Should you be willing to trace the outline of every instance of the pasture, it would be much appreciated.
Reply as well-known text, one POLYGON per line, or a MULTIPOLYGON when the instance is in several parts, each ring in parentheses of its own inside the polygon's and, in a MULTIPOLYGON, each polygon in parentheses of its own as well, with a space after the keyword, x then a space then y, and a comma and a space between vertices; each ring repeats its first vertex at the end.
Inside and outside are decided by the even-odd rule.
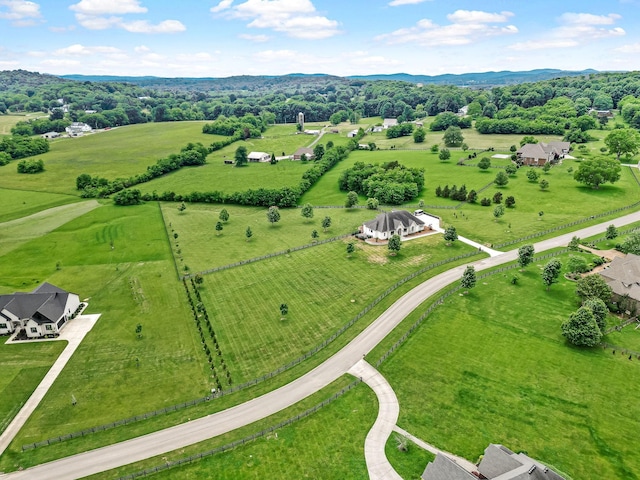
POLYGON ((321 240, 352 233, 365 221, 374 218, 378 212, 369 210, 336 208, 328 209, 314 209, 314 218, 308 219, 302 218, 300 209, 282 209, 280 222, 273 224, 268 222, 265 208, 198 204, 189 204, 184 212, 179 212, 177 203, 162 203, 162 209, 165 220, 179 236, 172 244, 174 254, 181 268, 186 264, 193 273, 261 256, 312 243, 311 232, 316 229, 321 240), (224 208, 229 212, 229 221, 224 223, 222 232, 216 232, 215 226, 219 219, 220 211, 224 208), (321 223, 325 216, 329 216, 332 221, 331 227, 324 233, 321 223), (245 235, 247 227, 251 228, 253 235, 248 241, 245 235))
MULTIPOLYGON (((473 248, 458 242, 450 247, 445 246, 440 234, 403 243, 401 252, 395 257, 389 257, 386 246, 372 246, 358 242, 356 252, 349 258, 346 253, 346 241, 339 241, 204 276, 204 285, 200 292, 235 383, 247 381, 271 371, 309 351, 354 317, 387 288, 417 269, 454 256, 473 251, 473 248), (289 312, 283 317, 279 309, 280 303, 287 303, 289 312)), ((415 282, 423 281, 436 273, 429 271, 418 277, 415 282)), ((370 314, 357 323, 366 325, 376 317, 370 314)), ((390 298, 397 298, 401 292, 395 291, 390 298)))
POLYGON ((9 190, 0 188, 0 204, 3 208, 0 212, 0 223, 31 215, 37 212, 58 206, 67 204, 77 202, 78 198, 74 196, 45 193, 19 190, 9 190))
MULTIPOLYGON (((580 479, 618 478, 635 479, 640 468, 631 440, 635 435, 640 407, 628 400, 637 396, 640 377, 640 361, 611 353, 600 348, 576 348, 567 344, 561 334, 560 325, 578 305, 574 283, 563 279, 546 290, 539 276, 543 263, 534 263, 522 273, 516 286, 509 283, 510 273, 496 274, 481 280, 468 295, 453 295, 437 308, 405 344, 382 364, 381 370, 394 388, 401 405, 398 425, 426 441, 474 461, 489 443, 501 443, 516 451, 521 450, 580 479)), ((404 331, 402 326, 369 356, 375 360, 404 331)), ((425 309, 419 308, 404 324, 405 330, 425 309)), ((559 259, 565 263, 567 254, 559 259)))
POLYGON ((86 135, 82 137, 60 139, 52 143, 49 152, 32 158, 44 160, 46 170, 40 174, 26 175, 16 173, 15 161, 1 168, 0 187, 77 195, 75 180, 77 176, 83 173, 104 177, 110 180, 120 177, 128 177, 145 171, 146 167, 173 153, 179 153, 180 149, 190 142, 200 142, 207 146, 220 137, 202 134, 202 125, 206 122, 169 122, 132 125, 86 135))

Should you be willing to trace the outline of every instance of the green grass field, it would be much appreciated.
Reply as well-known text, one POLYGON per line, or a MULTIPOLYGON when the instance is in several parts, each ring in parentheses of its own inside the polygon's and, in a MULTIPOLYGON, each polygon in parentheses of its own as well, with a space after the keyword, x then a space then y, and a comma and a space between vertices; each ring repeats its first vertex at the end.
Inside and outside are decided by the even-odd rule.
POLYGON ((27 121, 31 119, 35 119, 43 117, 48 117, 48 115, 41 112, 34 112, 36 113, 20 114, 0 114, 0 135, 11 135, 11 130, 18 122, 23 121, 27 121))
MULTIPOLYGON (((330 480, 357 479, 367 478, 366 464, 362 453, 366 434, 377 416, 377 401, 374 393, 365 385, 359 385, 330 404, 309 416, 266 436, 224 453, 211 456, 182 467, 173 468, 154 475, 153 478, 186 480, 191 479, 210 478, 234 480, 264 478, 320 478, 330 480)), ((232 442, 267 428, 313 407, 353 381, 352 377, 344 376, 332 384, 297 404, 279 413, 243 428, 220 437, 154 458, 87 478, 93 480, 105 480, 132 473, 206 451, 232 442)))
POLYGON ((159 159, 180 151, 188 142, 200 142, 207 146, 219 137, 202 134, 202 125, 206 122, 168 122, 143 124, 115 128, 107 131, 76 138, 67 138, 52 143, 50 152, 32 158, 41 158, 45 164, 45 172, 33 175, 17 174, 14 162, 1 168, 0 187, 69 194, 78 194, 75 185, 75 178, 82 173, 101 176, 111 180, 120 177, 128 177, 145 171, 147 166, 153 164, 159 159))
POLYGON ((74 196, 53 194, 18 190, 9 190, 0 188, 0 203, 3 207, 0 211, 0 223, 27 216, 43 210, 66 204, 77 202, 78 198, 74 196))
POLYGON ((303 245, 312 243, 311 232, 316 229, 321 240, 352 233, 366 220, 373 219, 378 212, 360 209, 314 209, 314 217, 309 220, 302 217, 299 209, 281 209, 281 220, 273 225, 268 222, 266 216, 266 209, 255 207, 224 206, 230 216, 228 222, 224 223, 222 232, 216 232, 215 227, 223 206, 202 204, 190 204, 184 212, 179 212, 176 203, 163 203, 162 207, 165 220, 179 236, 172 244, 175 255, 181 268, 186 265, 194 272, 200 271, 249 259, 303 245), (324 233, 321 223, 325 216, 332 218, 332 226, 324 233), (253 235, 248 242, 245 235, 247 227, 251 227, 253 235))
POLYGON ((393 432, 387 441, 385 448, 385 453, 391 465, 402 478, 406 480, 419 480, 427 464, 435 459, 435 455, 421 448, 408 439, 406 441, 407 451, 402 451, 398 449, 398 445, 400 434, 393 432))
MULTIPOLYGON (((346 241, 340 241, 234 268, 206 276, 201 294, 214 327, 228 366, 236 383, 249 380, 269 372, 307 352, 344 325, 390 285, 420 268, 446 258, 472 251, 472 247, 459 243, 447 248, 440 234, 404 243, 398 256, 389 258, 386 247, 358 243, 356 253, 349 259, 346 254, 346 241), (290 310, 286 318, 281 317, 278 306, 286 302, 290 310)), ((431 276, 432 272, 423 274, 423 280, 431 276)))
MULTIPOLYGON (((567 345, 560 333, 560 325, 577 306, 574 283, 563 279, 546 291, 540 279, 541 263, 527 267, 516 286, 509 284, 508 275, 497 274, 483 280, 466 296, 453 296, 437 309, 409 340, 380 367, 393 387, 401 404, 399 425, 418 437, 474 461, 489 443, 501 443, 516 451, 521 450, 580 479, 618 478, 637 479, 640 467, 631 441, 637 429, 638 406, 629 400, 637 396, 640 376, 640 361, 628 359, 599 348, 581 349, 567 345)), ((371 354, 374 359, 386 349, 384 344, 371 354)), ((385 340, 387 349, 393 339, 385 340)), ((416 319, 421 309, 411 316, 416 319)))
POLYGON ((0 363, 2 367, 3 373, 0 377, 0 396, 3 400, 0 404, 0 433, 6 429, 10 422, 28 398, 65 347, 67 342, 52 342, 13 344, 6 345, 4 339, 0 345, 0 363))

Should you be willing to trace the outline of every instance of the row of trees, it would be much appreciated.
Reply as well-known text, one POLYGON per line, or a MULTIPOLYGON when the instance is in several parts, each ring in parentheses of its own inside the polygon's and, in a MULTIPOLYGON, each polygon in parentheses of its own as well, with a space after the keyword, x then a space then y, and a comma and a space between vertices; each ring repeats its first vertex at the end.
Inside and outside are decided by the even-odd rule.
POLYGON ((39 138, 31 138, 24 136, 14 135, 12 136, 3 136, 0 140, 0 152, 4 152, 12 159, 17 159, 24 158, 45 153, 49 151, 49 144, 46 140, 39 138))

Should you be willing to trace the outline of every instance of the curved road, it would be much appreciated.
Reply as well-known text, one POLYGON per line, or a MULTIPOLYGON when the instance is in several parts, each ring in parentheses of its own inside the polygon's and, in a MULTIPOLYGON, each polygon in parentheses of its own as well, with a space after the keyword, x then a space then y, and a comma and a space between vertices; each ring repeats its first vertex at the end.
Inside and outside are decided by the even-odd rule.
MULTIPOLYGON (((227 410, 160 431, 119 443, 47 463, 22 471, 0 476, 0 480, 11 480, 40 478, 57 479, 76 479, 142 460, 194 444, 239 428, 278 412, 296 403, 326 386, 347 372, 394 329, 402 320, 423 302, 443 288, 460 280, 465 265, 448 270, 417 286, 398 300, 353 340, 333 356, 311 371, 285 386, 227 410)), ((640 211, 619 218, 534 244, 537 253, 559 247, 566 246, 573 236, 588 237, 602 233, 610 223, 618 227, 640 221, 640 211)), ((473 263, 477 270, 485 270, 515 260, 517 256, 517 250, 512 250, 501 255, 484 259, 473 263)))

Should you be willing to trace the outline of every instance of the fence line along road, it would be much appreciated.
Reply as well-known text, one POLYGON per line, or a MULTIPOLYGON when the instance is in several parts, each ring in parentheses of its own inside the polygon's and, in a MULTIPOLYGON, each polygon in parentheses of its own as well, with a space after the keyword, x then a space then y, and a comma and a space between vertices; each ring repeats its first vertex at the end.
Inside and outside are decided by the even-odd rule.
MULTIPOLYGON (((346 373, 356 363, 386 337, 401 321, 430 297, 447 286, 459 281, 464 269, 464 264, 444 272, 417 286, 400 298, 354 339, 339 351, 313 370, 282 387, 229 409, 176 426, 129 440, 68 457, 0 477, 0 480, 12 480, 42 478, 62 480, 72 480, 112 469, 194 444, 250 424, 287 408, 321 389, 346 373)), ((533 248, 540 252, 566 246, 573 236, 587 237, 594 236, 604 231, 610 223, 618 227, 640 221, 640 212, 635 212, 616 219, 536 243, 533 248)), ((487 270, 517 259, 517 250, 512 250, 499 256, 487 258, 473 263, 477 271, 487 270)))

